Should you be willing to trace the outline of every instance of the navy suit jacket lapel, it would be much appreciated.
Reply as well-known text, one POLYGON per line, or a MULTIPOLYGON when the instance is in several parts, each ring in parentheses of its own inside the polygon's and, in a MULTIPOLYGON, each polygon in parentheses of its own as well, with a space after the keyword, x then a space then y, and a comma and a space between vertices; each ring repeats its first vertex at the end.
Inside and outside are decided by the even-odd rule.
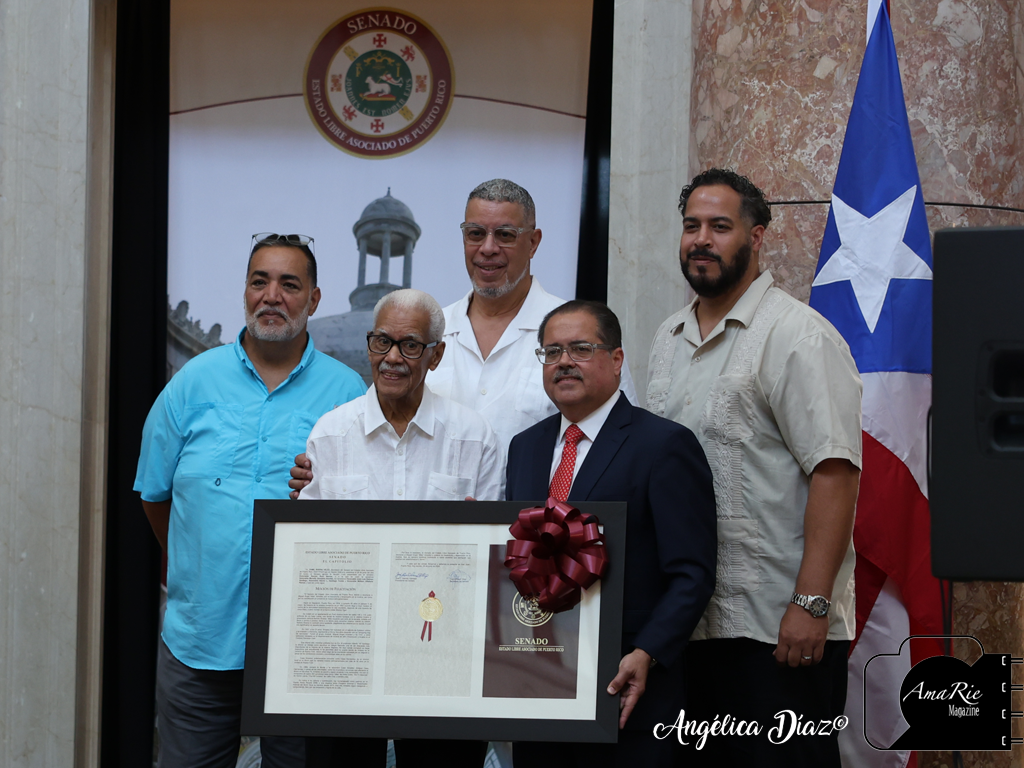
POLYGON ((632 408, 624 394, 620 393, 619 399, 614 405, 605 423, 590 449, 575 479, 570 492, 570 499, 586 500, 596 484, 606 471, 609 465, 628 437, 628 430, 624 429, 632 422, 632 408))
POLYGON ((537 444, 537 449, 530 458, 530 472, 528 482, 528 492, 524 497, 530 499, 543 500, 547 499, 550 483, 550 476, 553 453, 558 436, 561 420, 561 416, 557 414, 542 423, 543 429, 537 444))

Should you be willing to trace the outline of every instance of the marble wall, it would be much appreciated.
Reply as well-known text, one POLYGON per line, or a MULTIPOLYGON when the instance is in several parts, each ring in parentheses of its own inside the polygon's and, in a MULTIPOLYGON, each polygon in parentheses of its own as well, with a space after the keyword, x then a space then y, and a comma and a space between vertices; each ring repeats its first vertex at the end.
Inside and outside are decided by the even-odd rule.
MULTIPOLYGON (((673 207, 680 186, 697 171, 714 165, 733 167, 759 183, 773 203, 773 220, 760 259, 787 291, 807 300, 865 43, 866 2, 831 3, 826 0, 694 0, 690 3, 617 2, 611 190, 610 304, 622 315, 638 388, 647 381, 642 367, 654 328, 686 299, 675 260, 680 224, 673 207), (690 126, 681 125, 679 102, 690 93, 690 126), (687 7, 693 12, 688 46, 683 40, 687 7), (659 76, 680 78, 667 85, 659 76)), ((948 226, 1024 225, 1024 74, 1024 3, 1020 0, 893 0, 891 17, 931 231, 948 226)), ((1016 584, 978 583, 955 586, 955 631, 975 633, 987 648, 1024 656, 1024 593, 1016 584)), ((1024 755, 995 752, 966 754, 967 764, 985 767, 1024 765, 1024 755)), ((920 766, 953 766, 949 753, 921 753, 920 766)))
MULTIPOLYGON (((109 285, 109 237, 104 251, 104 225, 110 209, 96 193, 109 177, 109 124, 92 119, 98 110, 111 107, 112 72, 100 73, 101 88, 89 88, 99 52, 94 44, 97 17, 113 31, 112 3, 65 0, 6 0, 0 4, 0 275, 0 455, 0 733, 0 765, 18 768, 96 764, 98 756, 99 589, 102 561, 95 548, 83 551, 82 542, 103 543, 93 528, 102 521, 102 474, 103 434, 105 359, 92 333, 105 334, 105 284, 109 285), (92 691, 89 701, 76 701, 76 692, 92 691)), ((107 59, 112 55, 113 37, 105 35, 107 59)))

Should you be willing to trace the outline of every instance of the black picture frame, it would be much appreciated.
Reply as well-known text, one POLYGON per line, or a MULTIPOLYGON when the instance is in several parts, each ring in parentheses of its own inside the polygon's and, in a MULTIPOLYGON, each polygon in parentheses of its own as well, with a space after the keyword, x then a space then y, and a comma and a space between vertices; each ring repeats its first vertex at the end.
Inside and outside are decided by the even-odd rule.
MULTIPOLYGON (((256 500, 254 508, 241 732, 253 735, 362 737, 383 738, 464 739, 490 741, 562 741, 604 743, 618 742, 619 697, 607 695, 599 683, 593 720, 508 718, 426 717, 366 715, 286 714, 265 712, 267 666, 276 525, 282 523, 437 524, 512 524, 522 509, 543 506, 543 502, 363 501, 320 501, 256 500)), ((597 515, 605 534, 609 565, 601 585, 597 681, 611 681, 617 673, 621 654, 621 628, 626 528, 626 504, 622 502, 581 502, 575 505, 582 513, 597 515)))

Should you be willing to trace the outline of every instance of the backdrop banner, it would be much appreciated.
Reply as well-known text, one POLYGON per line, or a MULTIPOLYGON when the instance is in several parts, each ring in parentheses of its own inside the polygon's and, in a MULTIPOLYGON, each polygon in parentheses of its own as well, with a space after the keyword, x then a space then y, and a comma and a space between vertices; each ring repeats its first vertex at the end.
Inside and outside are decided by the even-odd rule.
POLYGON ((170 307, 168 375, 205 348, 233 341, 244 322, 241 291, 252 233, 299 233, 314 236, 323 300, 309 328, 318 347, 351 365, 364 361, 368 311, 383 292, 408 285, 428 292, 445 306, 469 291, 460 232, 467 195, 480 181, 506 177, 529 189, 537 204, 537 225, 545 234, 531 269, 548 291, 570 299, 575 293, 592 14, 592 2, 551 3, 525 0, 514 5, 480 0, 416 0, 393 7, 313 0, 284 3, 268 0, 172 0, 171 9, 168 289, 170 307))

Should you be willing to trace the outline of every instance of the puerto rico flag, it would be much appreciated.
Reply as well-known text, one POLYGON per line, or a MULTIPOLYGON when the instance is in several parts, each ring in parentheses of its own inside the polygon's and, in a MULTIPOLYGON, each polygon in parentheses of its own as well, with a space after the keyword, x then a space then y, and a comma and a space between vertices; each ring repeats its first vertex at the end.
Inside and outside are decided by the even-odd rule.
MULTIPOLYGON (((863 380, 863 468, 855 524, 857 637, 850 655, 847 715, 852 720, 840 740, 845 766, 901 768, 914 760, 911 753, 875 751, 863 739, 866 731, 876 745, 891 745, 907 726, 899 707, 900 674, 888 690, 870 689, 864 702, 863 675, 865 663, 877 653, 896 653, 907 635, 942 633, 941 587, 930 571, 928 488, 926 484, 926 419, 931 400, 932 258, 927 221, 889 18, 883 3, 875 12, 846 133, 809 304, 829 319, 849 343, 863 380)), ((914 661, 940 652, 940 645, 920 642, 911 649, 914 661)))

